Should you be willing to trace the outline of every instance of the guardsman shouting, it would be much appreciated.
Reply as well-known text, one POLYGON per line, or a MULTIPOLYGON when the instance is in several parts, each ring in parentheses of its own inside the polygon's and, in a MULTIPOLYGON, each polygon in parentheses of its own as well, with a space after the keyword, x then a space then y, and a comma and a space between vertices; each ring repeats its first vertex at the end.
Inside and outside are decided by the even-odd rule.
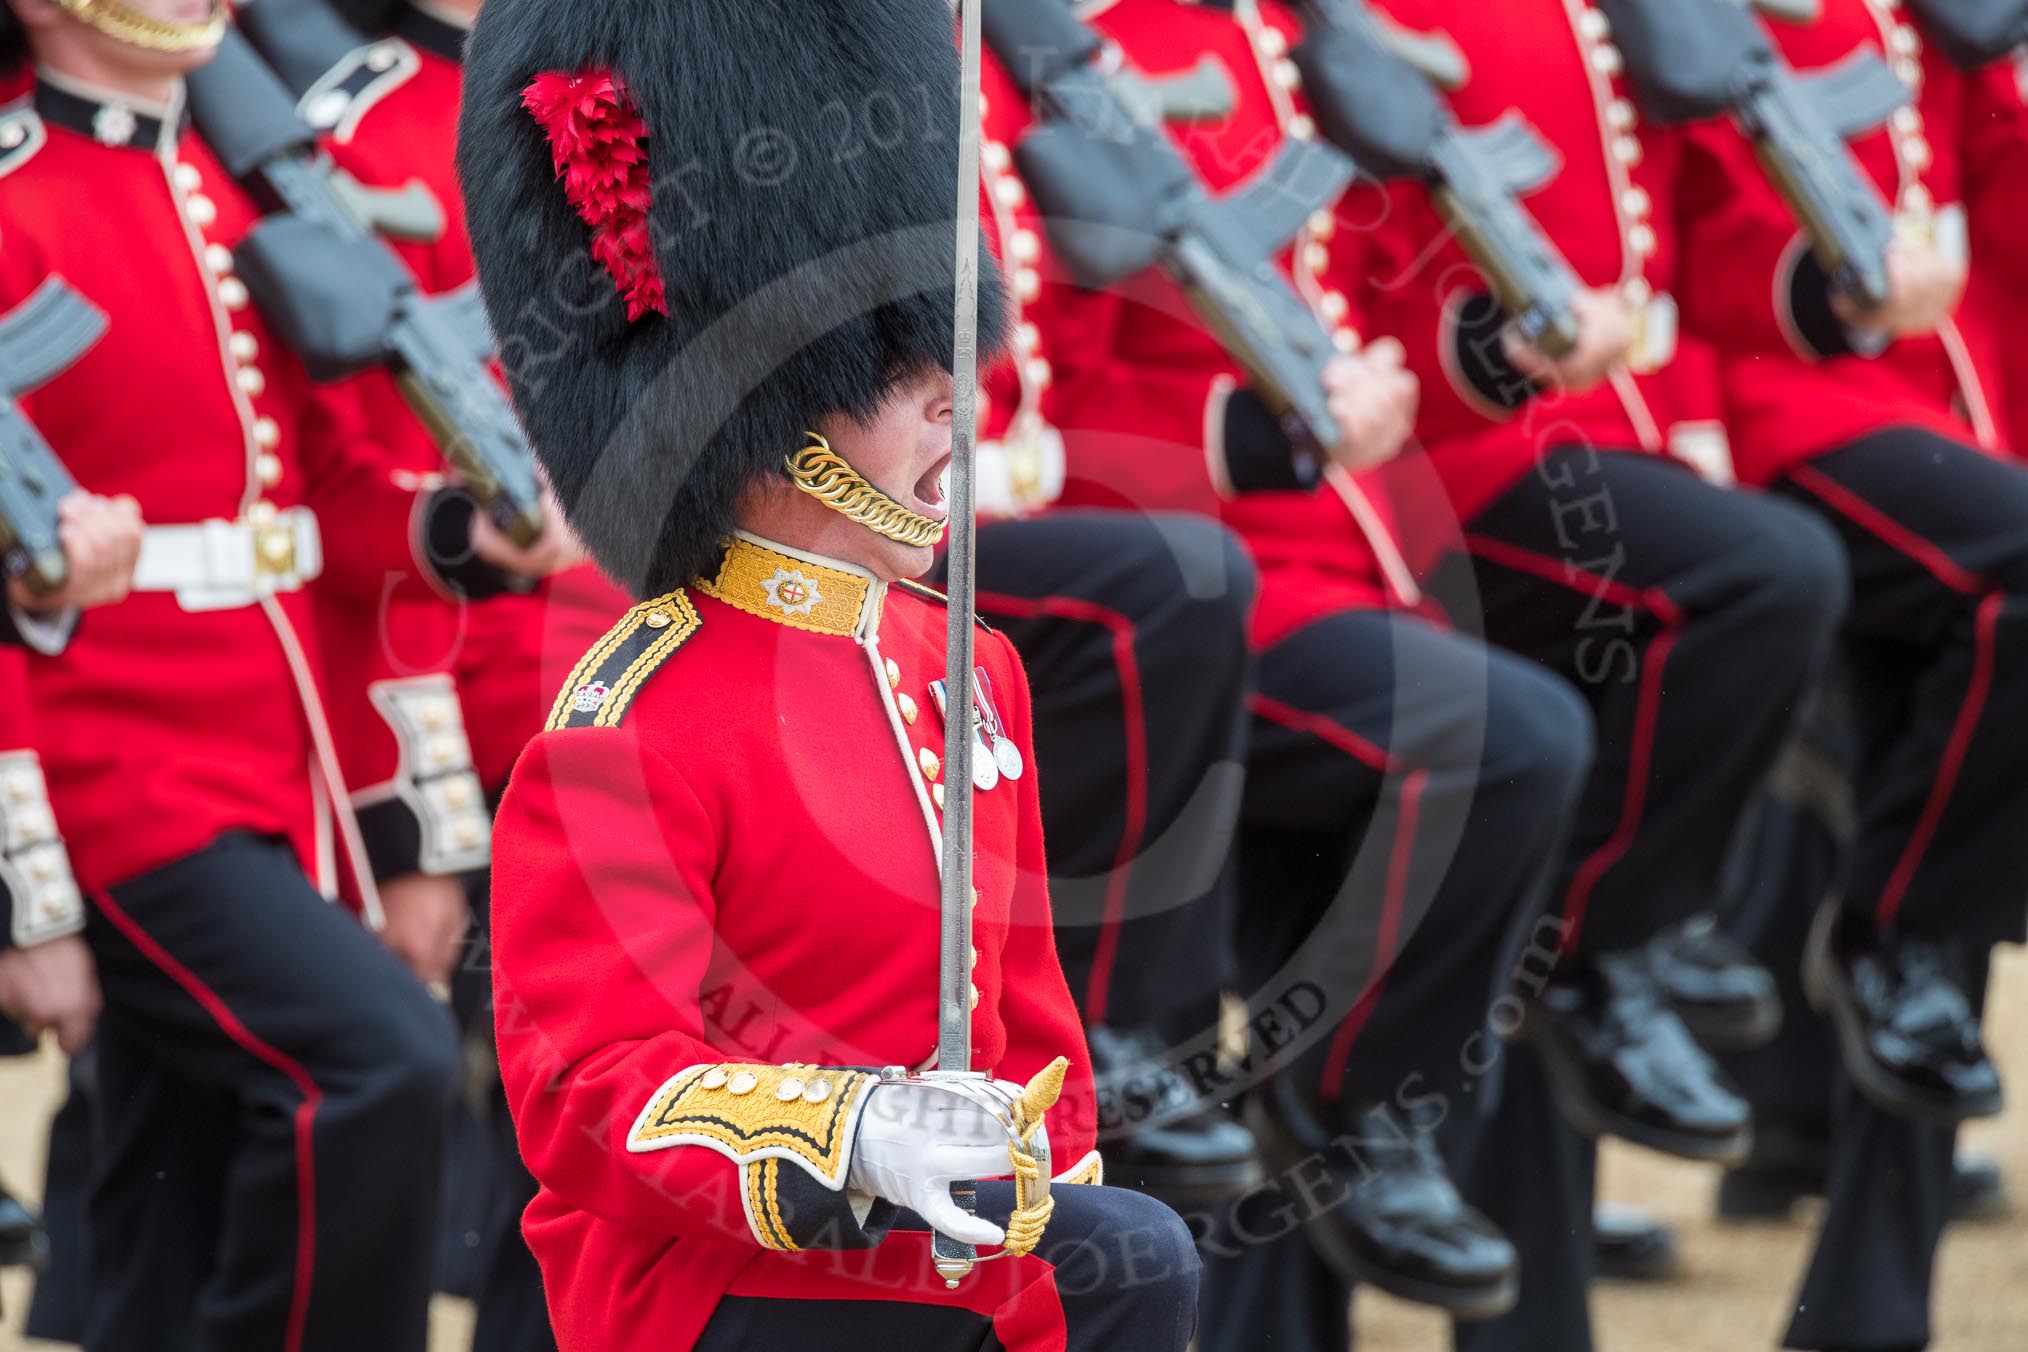
MULTIPOLYGON (((497 820, 493 919, 499 1061, 524 1153, 542 1189, 525 1220, 564 1349, 810 1347, 1184 1348, 1193 1328, 1197 1265, 1186 1229, 1158 1202, 1095 1185, 1091 1081, 1076 1012, 1054 955, 1035 771, 977 790, 973 1056, 1046 1128, 1059 1185, 1045 1229, 1031 1202, 1042 1164, 907 1073, 937 1046, 939 843, 948 785, 935 700, 944 683, 944 606, 905 581, 929 568, 946 512, 939 483, 950 457, 951 227, 959 126, 949 8, 937 0, 798 0, 736 6, 672 6, 652 0, 493 0, 472 31, 459 153, 480 280, 505 348, 544 337, 548 365, 509 365, 519 408, 575 528, 605 570, 644 599, 581 662, 515 773, 497 820), (950 1286, 931 1269, 929 1228, 1012 1252, 950 1286), (1025 1182, 980 1184, 976 1216, 953 1203, 952 1179, 1004 1177, 1013 1164, 1025 1182), (908 135, 856 122, 876 107, 906 117, 908 135), (864 134, 839 156, 837 118, 864 134)), ((974 735, 1000 768, 1033 761, 1030 698, 1011 643, 980 637, 974 735)), ((1004 306, 995 281, 983 287, 981 332, 996 351, 1004 306)))
POLYGON ((371 589, 393 570, 499 582, 481 556, 505 557, 458 492, 420 492, 390 483, 343 391, 315 391, 254 310, 234 256, 257 207, 184 121, 184 75, 206 62, 223 29, 220 7, 177 0, 118 5, 9 0, 4 65, 34 56, 33 91, 0 115, 0 307, 11 307, 54 274, 107 314, 106 335, 71 367, 23 398, 23 410, 86 489, 134 496, 149 522, 129 598, 91 614, 62 654, 29 659, 49 794, 88 905, 87 931, 105 994, 97 1063, 107 1109, 94 1199, 92 1346, 421 1349, 426 1337, 429 1261, 443 1104, 453 1065, 449 1024, 416 981, 333 897, 343 865, 363 901, 375 895, 325 716, 310 584, 371 589), (164 1177, 203 1222, 161 1202, 164 1177))

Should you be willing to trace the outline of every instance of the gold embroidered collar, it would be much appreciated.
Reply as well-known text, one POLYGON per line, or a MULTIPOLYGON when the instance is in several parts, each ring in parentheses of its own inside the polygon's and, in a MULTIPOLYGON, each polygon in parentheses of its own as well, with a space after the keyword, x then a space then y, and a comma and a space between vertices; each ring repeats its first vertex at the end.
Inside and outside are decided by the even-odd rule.
POLYGON ((801 551, 742 531, 731 541, 716 578, 698 581, 695 590, 742 611, 789 627, 864 641, 876 638, 887 585, 861 566, 801 551))

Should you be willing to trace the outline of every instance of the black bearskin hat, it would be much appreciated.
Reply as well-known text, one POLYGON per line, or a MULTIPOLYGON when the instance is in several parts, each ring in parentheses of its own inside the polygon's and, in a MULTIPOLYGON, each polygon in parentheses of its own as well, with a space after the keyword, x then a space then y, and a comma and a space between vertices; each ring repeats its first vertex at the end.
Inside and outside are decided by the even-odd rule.
POLYGON ((369 37, 378 38, 385 36, 394 26, 396 14, 409 0, 320 0, 330 9, 335 11, 352 26, 369 37))
POLYGON ((27 54, 26 35, 19 22, 9 7, 0 2, 0 77, 11 75, 21 67, 27 54))
MULTIPOLYGON (((740 496, 800 448, 822 415, 870 416, 901 380, 952 360, 954 224, 960 123, 954 17, 945 0, 488 0, 469 42, 458 157, 479 277, 522 420, 579 536, 606 572, 638 594, 655 595, 714 572, 740 496)), ((982 248, 981 361, 998 355, 1006 305, 998 275, 982 248)))

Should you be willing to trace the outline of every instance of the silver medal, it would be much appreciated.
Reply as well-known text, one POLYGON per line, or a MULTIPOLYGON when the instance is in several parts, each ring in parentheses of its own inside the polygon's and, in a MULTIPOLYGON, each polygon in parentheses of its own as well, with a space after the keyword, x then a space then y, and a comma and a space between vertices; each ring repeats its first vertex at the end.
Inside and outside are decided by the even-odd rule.
POLYGON ((995 739, 992 750, 992 758, 999 772, 1011 780, 1021 779, 1025 769, 1025 762, 1019 749, 1011 739, 1003 736, 995 739))
POLYGON ((975 754, 972 763, 972 777, 975 787, 982 792, 991 791, 1001 780, 1001 771, 997 748, 989 748, 983 735, 975 726, 975 739, 980 754, 975 754))

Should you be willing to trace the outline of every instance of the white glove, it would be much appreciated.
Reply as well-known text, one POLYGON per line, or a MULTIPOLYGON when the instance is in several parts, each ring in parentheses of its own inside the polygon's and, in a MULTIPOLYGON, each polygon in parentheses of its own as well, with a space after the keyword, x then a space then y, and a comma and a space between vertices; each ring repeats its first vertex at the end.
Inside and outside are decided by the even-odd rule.
MULTIPOLYGON (((1008 1130, 991 1113, 958 1095, 921 1084, 893 1083, 877 1085, 869 1096, 858 1128, 848 1175, 848 1187, 914 1211, 938 1233, 977 1246, 1000 1245, 1005 1233, 999 1226, 963 1211, 953 1199, 949 1187, 956 1181, 1009 1176, 1011 1171, 1008 1130)), ((1020 1094, 1021 1086, 999 1083, 1012 1099, 1020 1094)))

